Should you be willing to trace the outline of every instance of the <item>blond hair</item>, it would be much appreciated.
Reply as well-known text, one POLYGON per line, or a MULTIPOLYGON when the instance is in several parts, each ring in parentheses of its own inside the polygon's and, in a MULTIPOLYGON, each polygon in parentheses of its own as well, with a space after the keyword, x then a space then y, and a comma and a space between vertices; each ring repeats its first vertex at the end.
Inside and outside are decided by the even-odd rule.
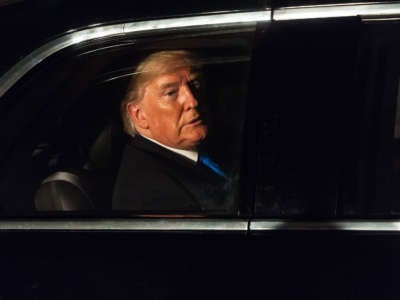
POLYGON ((201 67, 199 61, 191 52, 183 50, 172 50, 168 51, 162 51, 156 52, 148 56, 138 64, 133 74, 127 90, 127 92, 121 103, 120 109, 125 132, 132 136, 136 136, 137 132, 133 123, 128 113, 127 105, 133 102, 139 102, 143 97, 145 85, 151 80, 158 76, 169 73, 182 68, 198 69, 201 67))

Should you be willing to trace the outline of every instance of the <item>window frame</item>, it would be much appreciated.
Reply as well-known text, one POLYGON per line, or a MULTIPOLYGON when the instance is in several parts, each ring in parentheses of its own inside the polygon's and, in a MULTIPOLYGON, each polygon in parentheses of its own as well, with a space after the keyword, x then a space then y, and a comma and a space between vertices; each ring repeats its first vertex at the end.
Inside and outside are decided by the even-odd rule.
MULTIPOLYGON (((0 78, 0 98, 27 73, 40 63, 58 51, 85 41, 108 37, 140 34, 180 29, 193 29, 211 26, 221 28, 240 25, 247 26, 251 24, 277 22, 284 20, 306 19, 357 16, 361 16, 363 20, 377 21, 400 17, 400 2, 388 3, 317 5, 312 6, 267 8, 264 10, 249 12, 215 13, 206 15, 124 23, 100 26, 67 33, 35 50, 16 64, 0 78)), ((311 230, 400 231, 400 221, 393 220, 377 221, 368 220, 352 221, 318 222, 303 222, 284 220, 253 219, 249 218, 237 219, 199 219, 195 218, 173 219, 163 218, 153 219, 149 218, 140 220, 130 219, 116 219, 112 220, 98 219, 77 220, 53 219, 46 219, 38 220, 24 219, 0 220, 0 231, 110 231, 134 231, 211 232, 234 232, 244 234, 251 232, 259 232, 273 230, 311 230)))
MULTIPOLYGON (((72 48, 79 51, 82 45, 84 50, 87 45, 92 49, 96 49, 97 45, 111 46, 114 42, 160 34, 177 33, 185 35, 192 32, 198 32, 209 28, 213 31, 224 32, 232 30, 246 30, 251 27, 255 32, 257 21, 270 21, 270 10, 254 12, 240 12, 167 19, 100 26, 93 29, 86 29, 76 32, 68 33, 42 46, 23 59, 8 71, 0 80, 0 97, 5 94, 28 73, 40 64, 45 63, 47 59, 72 48)), ((42 217, 29 220, 20 218, 16 219, 11 218, 0 220, 0 231, 28 230, 93 231, 101 230, 120 231, 145 231, 190 232, 196 231, 205 232, 234 232, 240 234, 246 233, 248 229, 248 218, 244 217, 232 218, 228 217, 219 219, 208 217, 192 217, 188 215, 171 215, 167 214, 153 215, 137 218, 128 218, 114 217, 114 213, 107 218, 91 216, 84 220, 81 214, 74 215, 67 213, 59 216, 47 218, 45 213, 42 217)))

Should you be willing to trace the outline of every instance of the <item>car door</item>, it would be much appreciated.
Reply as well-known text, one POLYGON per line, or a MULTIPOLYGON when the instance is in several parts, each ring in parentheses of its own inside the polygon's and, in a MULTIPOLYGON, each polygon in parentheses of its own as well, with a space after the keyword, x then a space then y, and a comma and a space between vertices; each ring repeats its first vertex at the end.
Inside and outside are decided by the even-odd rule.
POLYGON ((2 162, 1 191, 2 235, 6 245, 2 248, 4 268, 10 271, 3 289, 5 297, 31 295, 43 297, 71 298, 79 289, 87 297, 100 296, 153 299, 160 297, 180 297, 190 294, 193 299, 207 297, 209 287, 221 295, 237 293, 236 289, 229 288, 233 280, 238 283, 239 268, 234 264, 242 255, 241 250, 247 236, 251 207, 248 203, 249 188, 243 171, 253 151, 244 141, 248 107, 247 103, 252 67, 253 46, 259 22, 270 23, 270 10, 249 12, 216 13, 208 15, 102 25, 64 34, 38 48, 12 68, 1 78, 2 162), (109 128, 121 126, 120 104, 135 68, 141 59, 156 51, 184 49, 198 53, 204 66, 215 131, 209 137, 210 149, 225 168, 233 174, 235 185, 230 192, 236 208, 227 215, 213 212, 191 213, 156 211, 112 211, 111 206, 112 189, 115 176, 115 157, 118 157, 120 137, 109 128), (78 193, 90 194, 91 207, 75 210, 61 208, 42 210, 34 199, 39 197, 59 196, 59 191, 52 193, 51 187, 46 195, 41 188, 53 178, 69 191, 64 195, 74 197, 78 193), (84 184, 96 176, 92 191, 84 184), (230 274, 226 280, 227 269, 230 274))
POLYGON ((396 149, 395 127, 397 112, 398 83, 395 59, 392 53, 396 52, 398 35, 396 19, 373 16, 369 17, 355 12, 361 5, 330 7, 281 8, 274 11, 275 22, 264 32, 264 41, 256 51, 258 75, 255 81, 258 88, 251 98, 257 103, 254 140, 258 154, 254 158, 254 218, 250 222, 252 264, 254 273, 253 284, 255 294, 270 293, 284 299, 295 297, 320 299, 355 298, 396 298, 395 275, 399 261, 397 255, 399 245, 396 208, 396 149))

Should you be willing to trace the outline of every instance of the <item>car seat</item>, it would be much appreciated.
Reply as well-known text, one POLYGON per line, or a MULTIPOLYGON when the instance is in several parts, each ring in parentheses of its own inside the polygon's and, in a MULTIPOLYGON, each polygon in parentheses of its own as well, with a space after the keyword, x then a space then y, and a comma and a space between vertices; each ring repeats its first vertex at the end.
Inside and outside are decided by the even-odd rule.
POLYGON ((123 148, 128 136, 123 132, 120 122, 109 122, 97 136, 89 149, 86 162, 81 169, 66 169, 55 172, 42 181, 36 192, 34 201, 36 210, 41 211, 70 211, 93 210, 111 210, 111 205, 112 191, 116 175, 118 170, 123 148))

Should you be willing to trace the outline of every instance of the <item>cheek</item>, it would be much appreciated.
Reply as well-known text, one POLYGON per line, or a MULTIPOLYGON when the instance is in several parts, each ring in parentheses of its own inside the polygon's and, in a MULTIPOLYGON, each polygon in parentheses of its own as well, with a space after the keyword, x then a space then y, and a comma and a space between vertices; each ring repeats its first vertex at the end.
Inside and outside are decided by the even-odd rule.
POLYGON ((157 112, 159 113, 154 114, 153 118, 153 122, 155 126, 156 126, 161 130, 165 130, 164 134, 169 134, 180 131, 179 130, 180 122, 180 115, 178 110, 173 108, 174 107, 164 107, 157 112))
POLYGON ((167 122, 170 127, 178 128, 183 125, 182 124, 183 120, 182 119, 182 112, 180 106, 177 104, 173 104, 175 105, 170 105, 167 107, 166 107, 164 112, 163 113, 163 119, 167 122))

